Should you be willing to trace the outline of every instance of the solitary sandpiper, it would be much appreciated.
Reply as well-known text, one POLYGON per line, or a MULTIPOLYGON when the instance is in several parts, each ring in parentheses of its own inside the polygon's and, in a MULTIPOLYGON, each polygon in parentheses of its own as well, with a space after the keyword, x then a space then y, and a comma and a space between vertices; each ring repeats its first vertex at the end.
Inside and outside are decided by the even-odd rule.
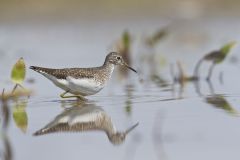
POLYGON ((115 65, 119 65, 124 66, 137 73, 137 71, 126 64, 122 57, 119 53, 115 52, 110 52, 106 57, 103 65, 99 67, 85 68, 68 68, 58 69, 46 68, 34 66, 30 66, 30 70, 31 69, 43 75, 50 80, 57 86, 66 91, 63 93, 59 96, 63 98, 67 98, 76 97, 81 99, 85 99, 84 96, 93 95, 100 91, 100 90, 104 88, 107 82, 110 78, 114 69, 115 65), (74 94, 70 96, 66 96, 67 92, 68 93, 74 94))

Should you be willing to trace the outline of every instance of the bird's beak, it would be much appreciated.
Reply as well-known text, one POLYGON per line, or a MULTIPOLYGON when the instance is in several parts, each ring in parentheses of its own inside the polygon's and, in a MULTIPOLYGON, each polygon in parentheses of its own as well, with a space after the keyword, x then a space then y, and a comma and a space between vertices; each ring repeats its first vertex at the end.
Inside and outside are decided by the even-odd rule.
POLYGON ((137 71, 124 62, 123 65, 134 72, 137 73, 137 71))
POLYGON ((129 133, 139 125, 139 122, 138 122, 132 126, 125 131, 126 136, 128 133, 129 133))

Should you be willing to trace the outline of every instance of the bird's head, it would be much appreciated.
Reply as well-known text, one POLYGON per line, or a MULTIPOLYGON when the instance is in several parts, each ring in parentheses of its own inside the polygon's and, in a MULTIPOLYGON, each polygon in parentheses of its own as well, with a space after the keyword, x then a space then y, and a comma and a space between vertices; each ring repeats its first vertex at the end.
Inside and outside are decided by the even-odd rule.
POLYGON ((138 72, 127 64, 119 53, 115 52, 110 52, 107 56, 105 62, 106 63, 110 63, 116 65, 120 65, 126 67, 131 70, 135 72, 136 73, 138 72))

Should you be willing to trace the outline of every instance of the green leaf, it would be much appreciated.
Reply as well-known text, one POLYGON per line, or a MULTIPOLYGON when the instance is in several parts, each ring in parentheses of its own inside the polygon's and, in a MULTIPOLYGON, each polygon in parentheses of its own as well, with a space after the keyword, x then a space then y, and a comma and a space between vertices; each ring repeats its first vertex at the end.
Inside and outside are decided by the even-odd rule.
POLYGON ((22 132, 26 133, 27 128, 28 124, 28 117, 26 111, 27 102, 23 102, 25 101, 21 102, 17 102, 15 106, 13 108, 13 118, 16 125, 19 129, 21 129, 22 132))
POLYGON ((232 48, 236 45, 236 41, 235 41, 228 43, 223 46, 220 50, 222 53, 223 54, 228 54, 232 48))
POLYGON ((124 31, 123 35, 122 36, 123 45, 125 49, 128 49, 130 47, 131 39, 130 35, 128 31, 124 31))
POLYGON ((218 64, 222 62, 223 62, 223 61, 226 57, 229 52, 230 54, 230 51, 234 46, 236 43, 235 41, 231 42, 230 42, 224 45, 218 50, 213 51, 204 56, 204 58, 203 59, 207 61, 212 61, 216 64, 218 64))
POLYGON ((224 60, 228 53, 230 53, 230 51, 236 44, 236 42, 235 41, 231 42, 230 42, 226 44, 222 47, 221 48, 219 54, 220 52, 219 57, 217 57, 215 61, 216 63, 220 63, 224 60))
POLYGON ((25 63, 23 58, 20 58, 13 67, 12 70, 11 75, 11 79, 14 83, 18 84, 22 84, 23 80, 24 82, 26 72, 26 68, 25 63))

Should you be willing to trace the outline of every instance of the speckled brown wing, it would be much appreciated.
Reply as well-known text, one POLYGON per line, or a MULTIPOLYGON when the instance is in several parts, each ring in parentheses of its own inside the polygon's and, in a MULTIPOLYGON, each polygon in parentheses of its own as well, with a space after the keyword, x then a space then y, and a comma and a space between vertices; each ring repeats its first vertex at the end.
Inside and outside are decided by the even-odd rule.
POLYGON ((32 135, 37 136, 47 134, 53 133, 70 132, 80 132, 84 131, 99 130, 103 130, 102 128, 96 125, 97 124, 93 122, 90 122, 86 123, 79 123, 72 125, 72 126, 67 123, 60 123, 52 127, 48 128, 44 128, 37 131, 32 135))
POLYGON ((94 74, 92 74, 94 71, 94 69, 88 68, 72 68, 56 69, 46 68, 34 66, 31 66, 30 69, 31 69, 42 74, 48 74, 53 76, 57 78, 58 79, 65 79, 69 76, 76 78, 76 79, 81 78, 94 78, 94 74))

